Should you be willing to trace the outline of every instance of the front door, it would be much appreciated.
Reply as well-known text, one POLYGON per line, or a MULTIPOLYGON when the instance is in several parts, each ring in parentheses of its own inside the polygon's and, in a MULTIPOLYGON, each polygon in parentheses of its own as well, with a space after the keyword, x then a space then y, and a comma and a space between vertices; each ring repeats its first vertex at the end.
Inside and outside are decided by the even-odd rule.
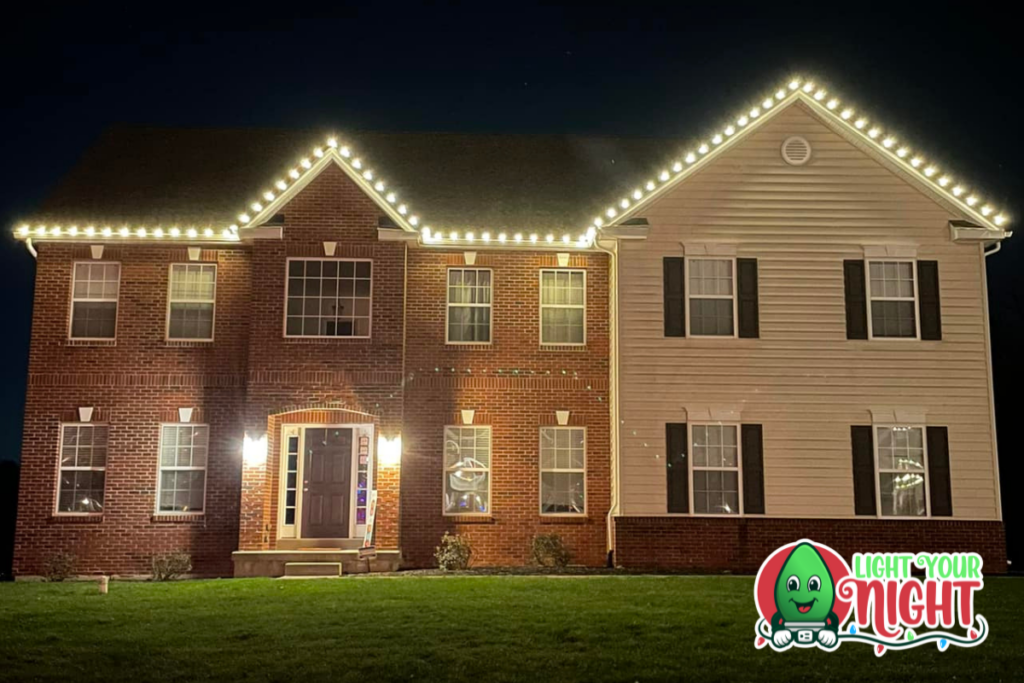
POLYGON ((301 525, 301 538, 347 538, 350 533, 349 520, 352 486, 351 482, 353 442, 352 428, 333 427, 329 428, 309 428, 305 429, 301 525))

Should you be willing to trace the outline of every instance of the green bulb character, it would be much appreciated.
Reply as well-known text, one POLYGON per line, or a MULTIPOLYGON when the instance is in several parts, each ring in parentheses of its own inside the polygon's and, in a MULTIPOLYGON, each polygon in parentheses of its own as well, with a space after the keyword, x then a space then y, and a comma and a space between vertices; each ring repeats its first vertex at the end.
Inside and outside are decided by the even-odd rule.
POLYGON ((823 647, 830 648, 837 644, 839 624, 837 616, 833 611, 835 592, 834 582, 826 563, 816 548, 808 542, 802 542, 793 548, 780 571, 775 587, 774 594, 777 612, 771 617, 772 639, 777 647, 786 647, 795 637, 798 644, 813 643, 816 639, 823 647))

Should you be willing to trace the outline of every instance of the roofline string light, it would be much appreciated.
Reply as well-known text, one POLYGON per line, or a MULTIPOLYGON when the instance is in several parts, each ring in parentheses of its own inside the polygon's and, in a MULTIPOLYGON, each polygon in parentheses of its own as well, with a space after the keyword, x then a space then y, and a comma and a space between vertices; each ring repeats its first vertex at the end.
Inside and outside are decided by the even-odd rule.
POLYGON ((851 106, 841 107, 841 100, 810 80, 794 78, 742 113, 724 127, 682 154, 681 158, 662 169, 652 178, 609 207, 604 212, 593 219, 588 229, 594 231, 614 225, 635 213, 639 205, 699 167, 715 150, 723 148, 739 133, 755 124, 766 113, 777 109, 791 100, 802 99, 832 118, 947 199, 991 230, 1004 230, 1010 223, 1010 217, 959 182, 904 144, 898 144, 898 136, 886 132, 868 117, 859 113, 851 106))

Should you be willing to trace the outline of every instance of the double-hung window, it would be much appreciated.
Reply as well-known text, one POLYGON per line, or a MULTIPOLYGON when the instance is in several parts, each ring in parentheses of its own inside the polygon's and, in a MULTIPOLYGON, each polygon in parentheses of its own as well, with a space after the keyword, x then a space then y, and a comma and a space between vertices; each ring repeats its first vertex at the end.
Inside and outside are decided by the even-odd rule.
POLYGON ((868 261, 868 294, 870 305, 870 329, 872 338, 915 338, 919 337, 917 315, 917 297, 915 261, 868 261))
POLYGON ((490 513, 491 465, 491 428, 487 426, 447 426, 444 431, 444 514, 460 515, 469 514, 481 515, 490 513))
POLYGON ((209 428, 205 425, 177 424, 162 425, 161 432, 157 502, 157 513, 202 513, 205 505, 206 474, 208 454, 209 428))
POLYGON ((541 345, 572 345, 581 346, 585 344, 586 274, 584 270, 541 270, 541 345))
POLYGON ((882 516, 924 516, 928 514, 927 488, 926 441, 924 437, 924 428, 919 426, 875 426, 875 434, 879 511, 882 516))
POLYGON ((119 292, 120 264, 105 262, 80 262, 74 264, 70 339, 115 339, 119 292))
POLYGON ((108 440, 108 428, 104 425, 78 424, 64 424, 62 428, 57 503, 57 514, 86 514, 103 512, 108 440))
POLYGON ((371 279, 372 263, 368 260, 338 259, 289 259, 288 268, 285 337, 347 337, 368 338, 371 332, 371 279))
POLYGON ((690 424, 691 433, 693 510, 698 514, 740 514, 740 451, 738 443, 739 426, 735 424, 690 424))
POLYGON ((573 515, 585 514, 585 429, 580 427, 543 427, 540 431, 540 514, 573 515))
POLYGON ((690 331, 691 336, 735 336, 735 308, 734 259, 692 258, 687 257, 688 285, 687 289, 690 331))
POLYGON ((447 297, 447 344, 485 344, 491 342, 492 287, 492 271, 488 269, 451 268, 448 272, 447 297))
POLYGON ((213 264, 171 264, 170 271, 167 336, 169 340, 208 341, 213 340, 216 292, 216 280, 217 266, 213 264))

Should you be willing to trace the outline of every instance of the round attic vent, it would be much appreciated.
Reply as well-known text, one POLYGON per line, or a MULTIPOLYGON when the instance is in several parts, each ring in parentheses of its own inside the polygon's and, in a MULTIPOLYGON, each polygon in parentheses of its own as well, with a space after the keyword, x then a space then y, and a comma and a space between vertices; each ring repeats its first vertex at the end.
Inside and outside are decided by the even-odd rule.
POLYGON ((805 138, 797 136, 791 136, 784 141, 781 148, 782 157, 788 164, 797 166, 805 164, 811 158, 811 146, 805 138))

